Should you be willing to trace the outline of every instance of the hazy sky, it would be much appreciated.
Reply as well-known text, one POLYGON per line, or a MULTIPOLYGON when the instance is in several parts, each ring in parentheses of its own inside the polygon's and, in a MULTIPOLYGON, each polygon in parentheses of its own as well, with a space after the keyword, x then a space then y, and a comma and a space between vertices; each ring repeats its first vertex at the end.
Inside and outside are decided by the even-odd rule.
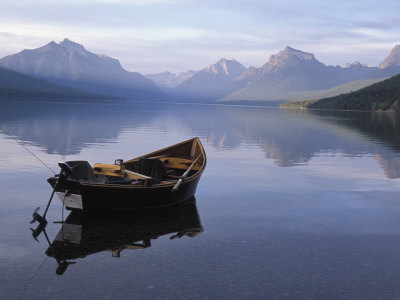
POLYGON ((248 0, 244 1, 210 0, 66 0, 0 0, 0 57, 18 52, 26 48, 30 49, 39 47, 53 40, 57 42, 67 38, 84 45, 87 50, 119 59, 125 69, 145 74, 166 71, 177 72, 193 69, 201 69, 223 57, 228 59, 235 58, 247 67, 252 65, 258 67, 264 64, 270 56, 288 46, 304 51, 314 53, 318 60, 328 65, 342 65, 356 60, 374 66, 384 59, 395 45, 400 43, 400 0, 330 0, 248 0))

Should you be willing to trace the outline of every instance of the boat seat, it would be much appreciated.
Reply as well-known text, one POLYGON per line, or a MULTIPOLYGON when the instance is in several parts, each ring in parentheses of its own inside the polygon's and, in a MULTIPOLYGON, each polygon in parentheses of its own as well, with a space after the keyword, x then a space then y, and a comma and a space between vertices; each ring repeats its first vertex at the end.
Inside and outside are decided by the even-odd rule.
POLYGON ((133 180, 127 177, 110 176, 104 175, 96 175, 98 178, 104 180, 105 183, 108 184, 131 184, 133 180))
POLYGON ((141 158, 138 165, 139 173, 153 178, 153 184, 159 184, 162 180, 166 173, 166 171, 163 163, 160 159, 156 158, 141 158))
POLYGON ((87 161, 68 161, 67 164, 72 168, 72 172, 68 175, 68 178, 75 180, 86 182, 101 183, 105 183, 105 180, 101 179, 98 178, 95 174, 92 167, 91 166, 87 161))

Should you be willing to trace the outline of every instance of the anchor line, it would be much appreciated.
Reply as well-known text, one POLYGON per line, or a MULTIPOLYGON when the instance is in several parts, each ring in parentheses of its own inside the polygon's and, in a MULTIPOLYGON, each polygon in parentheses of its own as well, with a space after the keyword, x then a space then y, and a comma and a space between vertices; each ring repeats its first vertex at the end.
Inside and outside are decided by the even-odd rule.
POLYGON ((24 145, 14 136, 8 133, 6 130, 2 129, 1 130, 13 139, 22 147, 32 155, 38 160, 45 166, 55 175, 56 173, 43 161, 30 150, 24 145))

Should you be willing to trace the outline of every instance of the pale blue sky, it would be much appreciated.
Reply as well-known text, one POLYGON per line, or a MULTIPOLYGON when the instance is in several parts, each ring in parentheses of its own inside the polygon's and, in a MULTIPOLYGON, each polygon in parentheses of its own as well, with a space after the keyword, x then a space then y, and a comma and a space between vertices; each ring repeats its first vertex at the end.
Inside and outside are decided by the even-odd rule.
POLYGON ((270 56, 288 45, 297 49, 314 53, 317 59, 326 64, 333 65, 342 65, 356 60, 374 66, 384 59, 395 45, 400 43, 400 0, 382 0, 378 1, 364 0, 331 0, 284 0, 280 1, 260 0, 233 1, 223 0, 214 1, 208 0, 199 1, 187 0, 105 0, 1 0, 0 5, 0 57, 18 52, 26 48, 36 48, 53 40, 57 42, 67 37, 72 40, 82 44, 90 51, 108 55, 120 60, 124 68, 146 74, 165 71, 177 72, 192 69, 200 69, 217 61, 223 57, 236 59, 247 67, 252 65, 258 67, 264 64, 270 56))

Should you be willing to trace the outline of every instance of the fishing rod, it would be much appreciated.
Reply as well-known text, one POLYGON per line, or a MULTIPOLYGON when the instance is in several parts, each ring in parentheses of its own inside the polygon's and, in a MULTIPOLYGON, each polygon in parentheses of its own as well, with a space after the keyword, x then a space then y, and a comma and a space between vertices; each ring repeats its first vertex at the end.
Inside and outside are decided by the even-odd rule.
POLYGON ((32 155, 45 166, 55 175, 56 173, 42 160, 36 155, 28 148, 14 136, 7 132, 6 130, 2 129, 1 129, 4 133, 10 137, 15 141, 22 147, 32 155))

